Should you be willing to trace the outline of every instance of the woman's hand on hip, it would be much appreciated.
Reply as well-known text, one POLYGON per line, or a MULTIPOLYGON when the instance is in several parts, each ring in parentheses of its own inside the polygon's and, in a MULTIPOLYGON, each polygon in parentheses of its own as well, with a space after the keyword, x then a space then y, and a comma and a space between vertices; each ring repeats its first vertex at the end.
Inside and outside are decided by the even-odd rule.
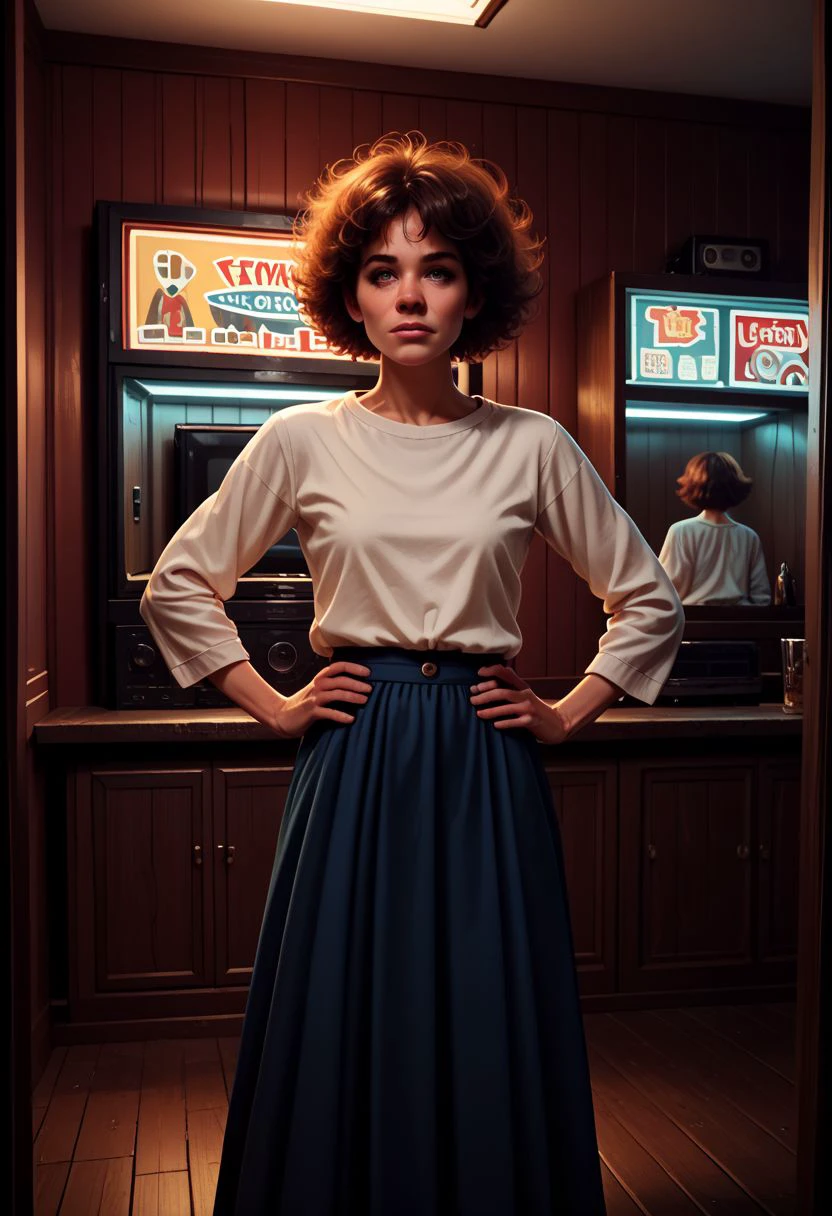
POLYGON ((374 685, 364 682, 361 677, 371 675, 371 669, 359 664, 340 660, 318 671, 311 682, 292 695, 284 699, 276 715, 274 726, 275 733, 283 738, 301 737, 315 721, 324 719, 346 724, 354 723, 355 715, 331 706, 331 702, 366 704, 374 685))
POLYGON ((539 698, 525 681, 512 669, 502 664, 478 669, 478 675, 485 678, 471 688, 471 703, 477 707, 477 715, 484 720, 493 722, 494 728, 526 727, 541 743, 558 744, 566 739, 568 732, 557 707, 539 698), (499 687, 498 680, 510 684, 509 688, 499 687))

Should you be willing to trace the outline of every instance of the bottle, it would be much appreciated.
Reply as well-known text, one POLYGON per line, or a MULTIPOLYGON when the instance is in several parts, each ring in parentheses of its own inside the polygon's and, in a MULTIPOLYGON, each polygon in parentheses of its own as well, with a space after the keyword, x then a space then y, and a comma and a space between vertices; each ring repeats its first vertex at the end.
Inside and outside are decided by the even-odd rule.
POLYGON ((775 580, 774 604, 778 606, 796 606, 796 596, 795 581, 785 561, 781 563, 780 571, 775 580))

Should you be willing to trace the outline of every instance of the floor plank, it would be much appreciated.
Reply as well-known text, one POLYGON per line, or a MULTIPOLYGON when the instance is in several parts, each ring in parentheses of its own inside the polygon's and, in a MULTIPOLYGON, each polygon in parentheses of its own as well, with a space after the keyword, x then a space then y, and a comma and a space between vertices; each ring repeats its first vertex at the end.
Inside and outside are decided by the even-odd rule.
POLYGON ((129 1216, 132 1170, 132 1158, 75 1161, 72 1165, 65 1196, 60 1209, 60 1216, 129 1216))
POLYGON ((37 1165, 35 1172, 35 1185, 34 1208, 35 1216, 57 1216, 59 1211, 70 1169, 70 1162, 55 1162, 37 1165))
POLYGON ((135 1175, 187 1171, 187 1145, 185 1099, 184 1053, 181 1041, 149 1042, 146 1047, 138 1116, 135 1175))
POLYGON ((134 1152, 141 1085, 143 1045, 115 1043, 103 1046, 96 1065, 74 1155, 75 1161, 132 1157, 134 1152))
POLYGON ((701 1070, 702 1074, 740 1111, 787 1147, 794 1154, 797 1150, 797 1104, 795 1087, 779 1074, 764 1066, 744 1052, 740 1052, 722 1036, 702 1027, 683 1010, 663 1010, 654 1012, 652 1033, 655 1045, 667 1053, 684 1055, 701 1070))
MULTIPOLYGON (((793 1002, 758 1006, 668 1009, 585 1016, 604 1190, 609 1216, 753 1216, 794 1216, 796 1107, 793 1074, 795 1016, 793 1002)), ((35 1216, 211 1216, 227 1110, 237 1059, 238 1039, 226 1038, 64 1047, 54 1051, 35 1090, 43 1116, 33 1144, 36 1174, 35 1216)))
POLYGON ((218 1174, 227 1111, 222 1108, 188 1110, 189 1165, 193 1198, 194 1216, 211 1216, 218 1174))
POLYGON ((236 1066, 239 1042, 238 1038, 225 1037, 218 1039, 218 1043, 223 1069, 227 1096, 230 1098, 236 1066))
POLYGON ((591 1051, 590 1062, 593 1095, 600 1095, 607 1109, 657 1162, 678 1187, 705 1211, 717 1212, 730 1211, 733 1216, 759 1216, 759 1206, 738 1183, 728 1176, 706 1152, 665 1116, 661 1109, 648 1099, 597 1052, 591 1051))
POLYGON ((652 1216, 700 1216, 701 1209, 684 1193, 651 1154, 631 1134, 619 1121, 601 1094, 595 1094, 595 1116, 599 1150, 602 1161, 628 1191, 638 1196, 644 1212, 652 1216))
POLYGON ((626 1014, 627 1026, 618 1013, 587 1020, 587 1033, 590 1044, 708 1154, 774 1216, 792 1216, 794 1209, 795 1165, 793 1154, 751 1121, 734 1112, 724 1101, 718 1086, 710 1084, 685 1058, 664 1055, 632 1028, 634 1015, 626 1014))
POLYGON ((147 1174, 136 1177, 135 1183, 131 1216, 192 1216, 192 1211, 188 1172, 186 1170, 159 1174, 147 1174))
POLYGON ((67 1048, 62 1046, 55 1048, 52 1052, 40 1079, 32 1094, 32 1100, 33 1106, 47 1106, 52 1094, 56 1080, 63 1064, 67 1048))
POLYGON ((607 1216, 641 1216, 645 1210, 625 1189, 602 1159, 601 1167, 607 1216))
POLYGON ((691 1015, 704 1026, 715 1030, 731 1042, 793 1083, 795 1079, 795 1056, 793 1044, 781 1034, 762 1025, 747 1013, 745 1007, 732 1007, 730 1019, 726 1019, 724 1008, 696 1007, 691 1010, 691 1015))

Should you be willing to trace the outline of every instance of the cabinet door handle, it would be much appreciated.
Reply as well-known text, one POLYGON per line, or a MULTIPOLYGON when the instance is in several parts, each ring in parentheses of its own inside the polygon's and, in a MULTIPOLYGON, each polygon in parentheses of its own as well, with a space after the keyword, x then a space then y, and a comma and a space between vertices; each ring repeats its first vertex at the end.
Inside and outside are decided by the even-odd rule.
POLYGON ((195 844, 193 847, 193 853, 194 863, 198 866, 203 865, 202 848, 201 844, 195 844))
POLYGON ((749 846, 745 842, 738 845, 736 850, 738 858, 743 861, 748 859, 750 852, 749 846))
POLYGON ((759 848, 759 855, 762 860, 770 860, 770 845, 764 843, 760 843, 759 848))
POLYGON ((235 846, 231 845, 227 845, 225 848, 225 856, 226 864, 229 866, 233 864, 235 856, 235 846))
POLYGON ((654 844, 650 843, 647 847, 647 854, 648 858, 652 861, 656 859, 657 855, 657 850, 654 844))

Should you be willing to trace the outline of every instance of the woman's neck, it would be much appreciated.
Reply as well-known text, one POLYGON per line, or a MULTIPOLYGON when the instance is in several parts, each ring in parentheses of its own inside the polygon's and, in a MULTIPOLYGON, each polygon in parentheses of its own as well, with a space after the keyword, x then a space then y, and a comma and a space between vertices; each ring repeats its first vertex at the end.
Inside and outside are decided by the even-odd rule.
POLYGON ((471 400, 455 386, 448 356, 421 367, 408 367, 386 360, 382 357, 379 378, 374 386, 360 398, 362 406, 380 415, 397 421, 418 425, 425 425, 461 417, 471 412, 471 400))
POLYGON ((728 516, 722 511, 714 509, 704 509, 701 514, 706 521, 715 524, 726 524, 731 522, 728 516))

